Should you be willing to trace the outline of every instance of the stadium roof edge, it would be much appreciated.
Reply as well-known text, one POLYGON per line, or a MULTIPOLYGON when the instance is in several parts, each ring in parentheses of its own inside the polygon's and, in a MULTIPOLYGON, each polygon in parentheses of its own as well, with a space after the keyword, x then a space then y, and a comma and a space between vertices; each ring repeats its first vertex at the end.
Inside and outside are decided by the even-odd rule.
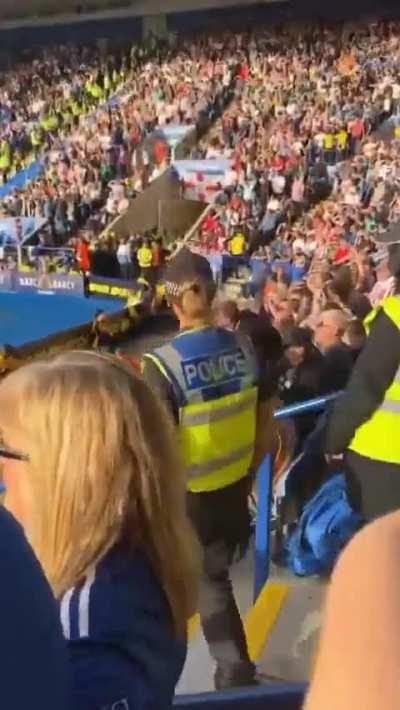
POLYGON ((0 30, 41 27, 46 26, 61 25, 67 23, 80 23, 90 21, 136 17, 165 14, 188 12, 199 10, 218 9, 229 9, 230 7, 278 4, 286 4, 290 0, 197 0, 188 6, 187 0, 165 0, 161 13, 158 0, 139 0, 135 5, 125 8, 119 8, 81 13, 60 14, 12 19, 0 19, 0 30))

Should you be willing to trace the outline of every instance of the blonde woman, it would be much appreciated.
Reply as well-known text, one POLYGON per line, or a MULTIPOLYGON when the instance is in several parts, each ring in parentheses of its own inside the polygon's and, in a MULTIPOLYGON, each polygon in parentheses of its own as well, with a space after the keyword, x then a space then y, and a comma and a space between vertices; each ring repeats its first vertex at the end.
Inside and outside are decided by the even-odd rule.
POLYGON ((73 674, 75 709, 86 710, 168 708, 186 657, 186 622, 195 609, 198 565, 197 542, 185 515, 185 478, 175 453, 174 433, 161 408, 145 383, 122 363, 106 355, 73 351, 48 362, 31 364, 10 375, 0 384, 0 427, 3 440, 2 453, 9 508, 21 522, 59 602, 62 626, 68 643, 73 674))

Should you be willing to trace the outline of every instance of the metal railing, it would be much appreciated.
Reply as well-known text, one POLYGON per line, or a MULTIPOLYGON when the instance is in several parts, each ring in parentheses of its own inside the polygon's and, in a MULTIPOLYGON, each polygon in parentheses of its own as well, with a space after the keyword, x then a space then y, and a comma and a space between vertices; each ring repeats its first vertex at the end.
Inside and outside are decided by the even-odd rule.
POLYGON ((202 693, 184 696, 177 696, 174 701, 174 706, 179 710, 229 710, 233 707, 237 710, 301 710, 303 704, 306 688, 305 684, 286 684, 276 683, 268 685, 263 685, 245 688, 239 688, 211 693, 202 693))
MULTIPOLYGON (((256 522, 254 580, 253 595, 255 601, 269 578, 270 562, 270 544, 273 468, 272 459, 269 454, 264 460, 257 473, 257 515, 256 522)), ((323 411, 327 405, 337 398, 338 392, 324 397, 320 397, 284 407, 275 412, 274 417, 277 420, 323 411)))

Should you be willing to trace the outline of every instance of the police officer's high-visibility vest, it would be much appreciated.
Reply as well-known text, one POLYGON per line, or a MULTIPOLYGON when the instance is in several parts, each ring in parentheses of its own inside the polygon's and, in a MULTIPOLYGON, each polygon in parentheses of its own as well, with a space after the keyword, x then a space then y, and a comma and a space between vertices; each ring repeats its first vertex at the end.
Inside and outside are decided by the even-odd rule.
POLYGON ((144 356, 144 367, 147 358, 153 362, 172 385, 179 412, 179 440, 188 478, 188 489, 195 493, 219 490, 237 482, 248 474, 253 455, 256 428, 257 390, 257 367, 251 343, 246 336, 213 327, 207 327, 181 333, 169 343, 144 356))
POLYGON ((141 247, 138 251, 138 261, 140 268, 148 268, 152 266, 152 261, 153 257, 152 250, 148 247, 141 247))
POLYGON ((333 149, 334 145, 335 139, 334 135, 331 133, 326 133, 324 136, 323 143, 325 150, 329 150, 333 149))
POLYGON ((348 135, 347 131, 342 130, 344 131, 339 131, 336 135, 337 144, 339 148, 344 150, 346 148, 348 141, 348 135))
POLYGON ((239 233, 232 238, 230 245, 231 254, 235 256, 240 256, 244 253, 245 247, 245 238, 243 234, 239 233))
MULTIPOLYGON (((399 367, 391 384, 385 393, 383 400, 367 422, 361 425, 357 430, 349 448, 362 456, 375 460, 390 463, 400 464, 400 362, 399 367)), ((398 329, 400 329, 400 296, 390 296, 384 300, 380 307, 371 312, 364 323, 368 334, 374 320, 382 308, 398 329)), ((378 361, 375 367, 379 367, 378 361)))

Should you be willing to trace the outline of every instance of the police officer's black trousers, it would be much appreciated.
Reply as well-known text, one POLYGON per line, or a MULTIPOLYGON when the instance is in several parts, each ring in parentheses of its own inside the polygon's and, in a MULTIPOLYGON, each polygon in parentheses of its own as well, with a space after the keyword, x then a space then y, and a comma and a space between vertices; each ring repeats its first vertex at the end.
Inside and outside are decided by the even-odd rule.
POLYGON ((199 609, 203 631, 212 656, 216 662, 215 685, 217 689, 254 683, 255 669, 249 658, 242 622, 233 593, 229 572, 236 551, 245 548, 248 542, 250 530, 250 520, 247 501, 248 497, 249 483, 248 478, 240 481, 226 488, 210 493, 188 494, 188 502, 189 514, 196 529, 203 547, 204 557, 204 570, 200 590, 199 609))
POLYGON ((346 478, 349 500, 353 508, 361 513, 365 521, 370 521, 400 508, 400 465, 374 460, 360 455, 352 451, 348 451, 345 458, 346 468, 346 478))

